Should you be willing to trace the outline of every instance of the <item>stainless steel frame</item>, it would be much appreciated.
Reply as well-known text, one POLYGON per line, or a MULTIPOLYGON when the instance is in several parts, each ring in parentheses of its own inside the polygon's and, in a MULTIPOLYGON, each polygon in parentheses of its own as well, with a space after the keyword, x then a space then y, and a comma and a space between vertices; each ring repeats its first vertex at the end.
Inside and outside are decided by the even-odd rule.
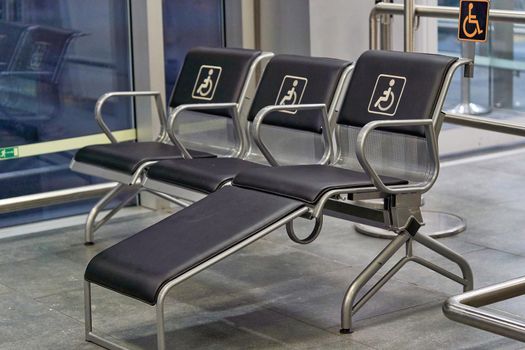
POLYGON ((503 315, 501 312, 483 309, 481 307, 516 297, 521 296, 525 294, 525 277, 521 277, 515 279, 482 288, 449 298, 443 305, 443 312, 449 319, 523 342, 525 342, 525 321, 507 315, 503 315))
MULTIPOLYGON (((377 226, 386 227, 398 234, 352 282, 345 293, 341 309, 341 333, 349 333, 353 331, 352 317, 408 262, 412 261, 438 273, 462 285, 465 292, 473 289, 473 278, 472 271, 467 261, 459 255, 432 238, 418 233, 422 220, 420 211, 421 195, 434 183, 439 167, 435 130, 439 129, 442 114, 439 112, 453 74, 458 68, 470 62, 466 60, 458 60, 450 69, 444 83, 436 110, 431 119, 425 120, 408 120, 391 123, 385 122, 374 123, 362 129, 359 135, 358 151, 361 163, 368 167, 367 171, 378 187, 360 188, 356 189, 348 188, 329 191, 312 207, 305 205, 252 236, 203 263, 194 267, 182 275, 169 282, 161 289, 156 303, 157 317, 157 349, 166 350, 164 318, 164 304, 167 293, 176 285, 255 241, 283 225, 287 226, 299 217, 315 219, 317 230, 320 230, 320 219, 324 212, 338 213, 352 218, 365 219, 377 226), (363 148, 367 135, 373 129, 384 124, 380 123, 386 123, 390 126, 401 125, 424 125, 430 134, 428 140, 434 162, 434 170, 427 183, 410 186, 387 186, 373 178, 375 171, 369 165, 363 148), (461 275, 455 274, 421 257, 414 255, 412 244, 414 240, 457 265, 461 271, 461 275), (364 287, 393 256, 405 245, 405 255, 382 277, 357 300, 357 296, 364 287), (384 204, 378 207, 368 207, 354 201, 368 198, 385 198, 384 204)), ((94 334, 92 329, 91 286, 90 282, 85 282, 85 300, 86 340, 108 348, 122 350, 126 348, 94 334)), ((259 122, 263 119, 264 114, 272 110, 279 110, 281 106, 262 112, 259 122)), ((324 105, 310 105, 309 108, 324 108, 324 105)))
MULTIPOLYGON (((113 144, 118 142, 103 119, 102 108, 109 99, 116 97, 154 97, 155 104, 160 125, 160 130, 154 141, 166 143, 171 142, 181 151, 183 158, 192 159, 191 155, 183 144, 177 137, 173 129, 177 117, 183 110, 201 110, 223 108, 231 108, 233 112, 233 122, 239 144, 233 154, 241 154, 246 147, 246 137, 243 130, 240 114, 244 104, 251 104, 251 99, 248 95, 249 89, 254 80, 259 66, 266 63, 274 54, 263 51, 254 61, 250 67, 238 101, 231 103, 207 103, 182 105, 175 108, 167 120, 161 93, 154 91, 136 91, 110 92, 103 95, 98 99, 95 108, 95 119, 102 130, 113 144)), ((96 203, 87 216, 85 231, 85 244, 94 244, 94 233, 132 199, 142 191, 146 191, 184 207, 190 204, 186 201, 167 194, 163 194, 155 189, 143 188, 142 184, 145 170, 157 161, 144 162, 132 175, 95 166, 72 160, 70 166, 72 170, 118 182, 116 186, 96 203), (106 206, 120 194, 126 190, 131 192, 120 203, 100 220, 96 222, 97 216, 106 206)))

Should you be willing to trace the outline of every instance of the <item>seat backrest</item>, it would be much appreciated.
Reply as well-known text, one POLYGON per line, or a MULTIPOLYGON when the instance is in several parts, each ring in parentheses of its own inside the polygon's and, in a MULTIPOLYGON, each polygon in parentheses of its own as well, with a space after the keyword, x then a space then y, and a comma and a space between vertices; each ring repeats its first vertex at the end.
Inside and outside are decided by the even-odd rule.
POLYGON ((6 22, 0 21, 0 71, 7 70, 14 57, 16 50, 21 42, 23 36, 28 26, 16 23, 6 22))
POLYGON ((74 37, 80 34, 80 32, 59 28, 36 25, 28 28, 21 44, 17 51, 13 62, 9 69, 11 71, 25 71, 38 72, 43 74, 34 77, 42 81, 57 83, 68 47, 74 37))
MULTIPOLYGON (((325 104, 329 109, 343 72, 352 63, 343 60, 328 58, 299 56, 293 55, 277 55, 271 59, 266 68, 257 89, 248 117, 248 121, 253 121, 258 112, 266 106, 282 104, 286 105, 297 104, 325 104)), ((294 129, 322 133, 322 112, 318 110, 300 110, 298 111, 279 111, 270 113, 264 120, 265 124, 294 129)))
MULTIPOLYGON (((442 108, 436 105, 447 73, 457 58, 440 55, 389 51, 374 51, 370 50, 361 55, 357 62, 348 88, 346 97, 338 120, 338 124, 361 127, 370 121, 379 120, 432 118, 436 108, 442 108)), ((424 136, 423 127, 397 127, 390 131, 420 136, 424 136)))
MULTIPOLYGON (((339 100, 338 95, 343 89, 351 62, 337 59, 317 57, 310 57, 291 55, 275 55, 267 65, 257 89, 248 117, 248 121, 252 122, 260 110, 267 106, 278 105, 307 104, 325 104, 328 112, 339 100)), ((322 122, 323 115, 321 110, 293 110, 291 111, 277 111, 269 113, 264 120, 261 129, 261 137, 270 151, 277 159, 280 164, 307 164, 319 161, 325 148, 322 136, 323 129, 322 122)), ((263 160, 258 148, 252 143, 248 157, 256 161, 263 160)))
MULTIPOLYGON (((242 92, 247 81, 250 69, 255 59, 262 53, 257 50, 226 48, 196 47, 188 51, 170 99, 169 105, 172 109, 184 104, 209 103, 221 103, 240 102, 242 92)), ((207 113, 229 117, 233 116, 231 110, 209 111, 207 113)))
MULTIPOLYGON (((381 120, 420 119, 437 117, 442 107, 441 95, 444 91, 447 75, 458 58, 441 55, 387 51, 366 51, 357 61, 337 123, 338 140, 341 148, 342 161, 347 167, 361 169, 355 155, 357 136, 362 126, 372 121, 381 120)), ((432 168, 426 147, 425 133, 422 127, 405 126, 380 129, 372 132, 365 147, 368 158, 379 174, 401 177, 407 180, 418 181, 424 180, 431 172, 432 168)))

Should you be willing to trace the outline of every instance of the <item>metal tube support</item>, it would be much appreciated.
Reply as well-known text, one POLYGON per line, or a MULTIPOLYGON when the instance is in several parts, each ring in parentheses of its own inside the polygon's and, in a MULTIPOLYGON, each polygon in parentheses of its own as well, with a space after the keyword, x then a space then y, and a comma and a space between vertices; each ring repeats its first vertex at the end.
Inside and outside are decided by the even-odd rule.
POLYGON ((378 49, 377 28, 378 24, 378 20, 377 15, 375 9, 372 9, 372 10, 369 17, 369 48, 372 50, 376 50, 378 49))
POLYGON ((353 305, 358 293, 362 288, 381 268, 410 238, 409 234, 406 232, 399 235, 392 240, 376 257, 356 278, 350 285, 344 296, 341 311, 341 328, 340 332, 344 334, 351 333, 352 331, 352 316, 354 312, 353 305))
POLYGON ((415 0, 404 0, 404 52, 414 52, 414 29, 415 7, 415 0))
POLYGON ((87 341, 89 336, 89 335, 92 331, 92 315, 91 294, 91 286, 90 282, 86 281, 84 281, 84 304, 85 326, 85 336, 87 341))
POLYGON ((164 309, 165 293, 160 295, 156 307, 157 332, 157 350, 166 350, 165 331, 164 309))
POLYGON ((115 197, 125 188, 129 186, 122 184, 118 184, 97 202, 90 211, 87 217, 85 228, 85 244, 89 245, 94 243, 95 222, 96 218, 101 210, 115 197))
POLYGON ((441 243, 427 235, 422 234, 418 232, 413 237, 414 240, 428 248, 457 264, 461 269, 464 281, 462 283, 464 287, 464 292, 469 291, 473 289, 473 274, 470 266, 464 258, 441 243))

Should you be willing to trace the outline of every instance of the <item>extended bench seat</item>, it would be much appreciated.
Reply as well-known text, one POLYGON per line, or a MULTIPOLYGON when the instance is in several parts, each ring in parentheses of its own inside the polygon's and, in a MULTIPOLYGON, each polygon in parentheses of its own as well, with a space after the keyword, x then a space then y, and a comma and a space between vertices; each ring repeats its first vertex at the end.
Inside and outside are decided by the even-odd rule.
POLYGON ((161 288, 170 281, 180 276, 195 266, 202 264, 220 253, 264 229, 302 206, 299 201, 282 197, 277 197, 258 191, 249 191, 227 186, 156 224, 100 253, 88 265, 85 275, 86 280, 140 300, 151 305, 155 305, 161 288), (209 213, 203 219, 202 213, 209 213))
MULTIPOLYGON (((292 240, 293 221, 300 217, 317 221, 311 237, 316 237, 321 228, 324 209, 372 221, 377 226, 393 230, 397 235, 352 282, 345 294, 341 309, 341 333, 353 332, 352 316, 398 271, 408 262, 418 263, 462 285, 465 291, 473 288, 473 277, 469 264, 459 255, 432 238, 417 232, 423 223, 420 207, 422 194, 430 189, 436 180, 439 167, 437 140, 443 102, 454 72, 469 61, 446 56, 376 51, 368 51, 361 56, 356 64, 335 128, 340 149, 337 167, 326 165, 306 165, 251 169, 242 172, 233 179, 232 186, 223 188, 165 220, 109 248, 93 258, 87 267, 85 277, 86 339, 106 347, 124 349, 93 333, 91 314, 91 282, 157 306, 157 348, 166 350, 164 330, 164 302, 167 294, 174 286, 276 229, 285 225, 292 240), (457 265, 461 270, 460 276, 414 254, 412 241, 418 242, 457 265), (407 253, 357 300, 357 295, 378 272, 403 247, 407 253), (393 176, 380 166, 389 163, 381 158, 381 150, 390 155, 395 137, 402 139, 396 146, 394 172, 400 172, 404 165, 406 177, 393 176), (350 145, 354 145, 353 162, 344 158, 350 145), (369 205, 365 199, 383 199, 382 205, 369 205), (354 141, 349 138, 355 127, 362 127, 354 141), (412 177, 408 176, 412 169, 423 169, 412 177), (360 167, 352 168, 356 158, 360 167), (411 148, 423 145, 416 153, 411 148), (374 144, 367 143, 374 134, 374 144)), ((259 138, 256 127, 254 138, 259 138)))

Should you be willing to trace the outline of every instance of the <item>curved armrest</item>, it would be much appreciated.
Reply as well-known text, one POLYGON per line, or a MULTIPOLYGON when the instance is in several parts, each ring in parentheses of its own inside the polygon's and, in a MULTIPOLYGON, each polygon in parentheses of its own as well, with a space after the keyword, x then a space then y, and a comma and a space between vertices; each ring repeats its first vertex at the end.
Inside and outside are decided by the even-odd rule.
POLYGON ((95 118, 96 122, 112 143, 116 143, 118 142, 116 138, 111 131, 103 119, 102 112, 102 108, 106 101, 111 98, 116 97, 126 97, 149 96, 154 97, 157 111, 161 127, 161 130, 156 140, 160 140, 166 132, 167 121, 166 120, 166 116, 160 92, 154 91, 121 91, 117 92, 111 92, 103 94, 97 101, 95 107, 95 118))
POLYGON ((408 120, 382 121, 374 121, 366 124, 358 134, 357 141, 356 155, 360 164, 372 180, 375 186, 382 192, 390 194, 397 194, 411 192, 423 193, 429 190, 437 179, 439 168, 439 158, 437 144, 437 140, 432 119, 412 119, 408 120), (388 186, 384 184, 377 173, 373 168, 366 157, 365 150, 366 141, 370 133, 375 129, 382 127, 395 127, 398 126, 423 126, 425 129, 426 137, 431 159, 433 163, 433 173, 429 180, 418 185, 404 185, 388 186))
POLYGON ((510 315, 486 309, 481 309, 481 307, 520 296, 525 294, 525 277, 521 277, 515 279, 471 291, 450 298, 443 304, 443 312, 449 319, 481 329, 498 334, 521 341, 525 341, 525 323, 522 319, 514 318, 510 315))
POLYGON ((269 163, 273 166, 279 166, 278 162, 266 146, 261 137, 261 126, 265 117, 267 117, 269 113, 276 111, 289 110, 321 110, 322 114, 323 140, 325 145, 324 154, 318 163, 320 164, 333 163, 335 157, 334 144, 331 131, 329 126, 329 122, 327 112, 327 108, 325 104, 298 104, 296 105, 273 105, 262 108, 257 114, 253 121, 252 130, 252 135, 256 144, 259 148, 269 163))
POLYGON ((173 144, 177 145, 183 152, 184 158, 191 159, 192 157, 174 133, 174 128, 176 119, 181 112, 187 110, 199 110, 222 109, 231 109, 233 112, 233 123, 236 134, 240 144, 235 156, 241 155, 246 144, 245 135, 243 131, 239 116, 238 107, 239 107, 237 103, 231 102, 233 103, 212 103, 190 104, 186 104, 176 107, 170 115, 168 123, 168 134, 173 144))

